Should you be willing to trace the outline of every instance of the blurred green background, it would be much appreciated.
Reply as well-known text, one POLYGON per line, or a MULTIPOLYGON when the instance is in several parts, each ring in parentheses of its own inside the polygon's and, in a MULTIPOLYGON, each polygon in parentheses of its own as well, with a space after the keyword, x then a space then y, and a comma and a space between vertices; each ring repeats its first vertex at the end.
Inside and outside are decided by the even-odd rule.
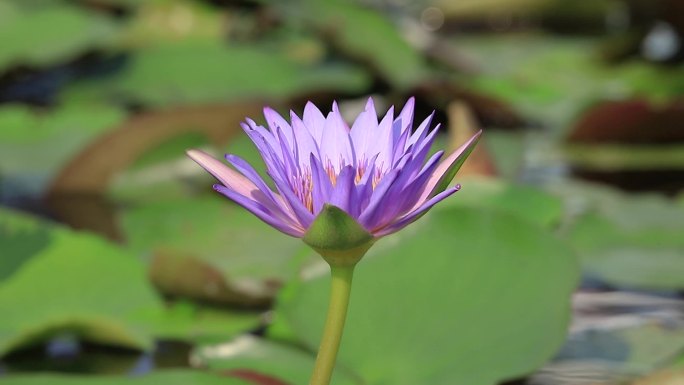
POLYGON ((238 126, 246 116, 261 122, 264 105, 300 114, 309 99, 325 111, 335 99, 350 121, 372 94, 380 112, 416 96, 416 124, 434 111, 443 128, 436 146, 453 149, 481 127, 485 136, 456 179, 464 188, 414 225, 377 243, 358 268, 349 319, 334 381, 335 385, 672 384, 684 381, 684 125, 684 3, 678 0, 349 0, 62 0, 1 0, 0 5, 0 382, 10 384, 217 384, 298 385, 308 383, 327 301, 327 267, 300 241, 278 233, 211 190, 212 178, 183 155, 187 148, 201 148, 218 156, 229 151, 259 164, 259 156, 238 126))

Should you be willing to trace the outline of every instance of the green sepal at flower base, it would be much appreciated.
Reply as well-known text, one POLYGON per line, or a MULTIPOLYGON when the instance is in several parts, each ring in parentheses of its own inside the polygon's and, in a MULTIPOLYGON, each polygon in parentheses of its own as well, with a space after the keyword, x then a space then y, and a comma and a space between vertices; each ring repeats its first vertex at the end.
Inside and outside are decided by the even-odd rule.
POLYGON ((356 221, 343 210, 333 205, 325 204, 303 237, 303 241, 317 252, 332 266, 353 266, 362 258, 375 241, 375 238, 356 221))

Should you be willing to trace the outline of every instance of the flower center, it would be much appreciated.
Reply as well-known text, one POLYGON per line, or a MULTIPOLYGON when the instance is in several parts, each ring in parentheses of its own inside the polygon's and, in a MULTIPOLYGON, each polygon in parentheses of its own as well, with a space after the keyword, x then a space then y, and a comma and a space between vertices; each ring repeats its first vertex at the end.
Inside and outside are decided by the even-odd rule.
MULTIPOLYGON (((314 184, 312 176, 312 172, 310 168, 303 167, 298 175, 292 176, 292 184, 294 192, 297 197, 309 211, 313 213, 313 194, 314 184)), ((354 182, 357 185, 364 181, 364 177, 368 171, 368 162, 360 162, 356 167, 354 182)), ((325 165, 324 169, 333 187, 337 184, 338 173, 332 163, 328 160, 325 165)), ((370 176, 371 189, 374 190, 382 178, 385 174, 382 167, 377 167, 373 169, 373 175, 370 176)))
POLYGON ((297 197, 305 206, 309 211, 313 213, 313 183, 311 171, 310 169, 304 169, 301 175, 297 175, 293 176, 293 182, 294 192, 297 197))

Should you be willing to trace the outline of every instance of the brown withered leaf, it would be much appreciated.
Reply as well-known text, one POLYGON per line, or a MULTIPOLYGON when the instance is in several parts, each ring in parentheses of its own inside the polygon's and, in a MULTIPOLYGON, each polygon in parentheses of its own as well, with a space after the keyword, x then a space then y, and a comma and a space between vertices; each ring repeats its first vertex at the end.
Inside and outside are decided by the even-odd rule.
POLYGON ((611 143, 634 144, 670 144, 674 142, 684 142, 684 132, 681 128, 681 122, 684 117, 684 100, 676 101, 662 107, 653 105, 645 100, 636 99, 623 101, 610 101, 602 103, 588 110, 575 126, 568 138, 568 142, 583 143, 611 143))
POLYGON ((64 193, 95 194, 104 194, 114 176, 128 167, 147 151, 175 136, 192 132, 202 133, 212 142, 218 145, 224 144, 239 131, 239 122, 249 115, 257 116, 263 103, 247 102, 236 103, 177 107, 141 113, 99 138, 88 146, 68 163, 55 178, 49 191, 49 195, 64 193))
POLYGON ((262 307, 268 305, 282 283, 274 281, 259 282, 261 290, 249 290, 249 288, 242 290, 237 286, 228 282, 226 276, 220 271, 201 259, 187 256, 181 256, 176 253, 159 250, 154 255, 148 273, 151 281, 161 292, 174 297, 185 297, 211 303, 228 304, 238 304, 250 307, 262 307))

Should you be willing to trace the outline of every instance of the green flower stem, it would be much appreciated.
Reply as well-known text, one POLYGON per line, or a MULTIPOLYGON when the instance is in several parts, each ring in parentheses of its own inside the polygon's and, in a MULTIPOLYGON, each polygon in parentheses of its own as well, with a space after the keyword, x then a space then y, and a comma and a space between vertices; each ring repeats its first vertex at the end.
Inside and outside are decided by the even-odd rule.
POLYGON ((311 379, 309 385, 329 385, 335 364, 344 327, 348 306, 350 296, 353 273, 355 265, 337 266, 331 265, 331 274, 332 278, 329 307, 320 346, 311 379))

